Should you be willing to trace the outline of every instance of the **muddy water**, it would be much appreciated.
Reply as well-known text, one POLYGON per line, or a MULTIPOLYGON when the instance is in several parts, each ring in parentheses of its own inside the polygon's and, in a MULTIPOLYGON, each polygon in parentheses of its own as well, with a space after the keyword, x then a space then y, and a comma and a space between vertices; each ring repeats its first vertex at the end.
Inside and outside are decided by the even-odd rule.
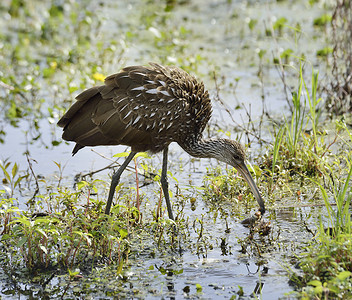
MULTIPOLYGON (((126 5, 124 1, 109 1, 97 7, 93 4, 88 6, 102 21, 102 27, 98 37, 104 40, 123 37, 128 32, 133 32, 134 37, 129 40, 119 66, 104 65, 105 75, 116 72, 122 65, 144 64, 150 61, 183 65, 196 65, 197 77, 203 79, 212 97, 217 98, 216 84, 220 96, 230 114, 220 102, 213 101, 214 114, 210 124, 210 135, 225 135, 216 131, 219 127, 229 132, 234 139, 238 135, 232 130, 237 124, 244 125, 250 120, 257 122, 264 110, 280 117, 289 110, 278 71, 272 63, 272 55, 290 47, 298 55, 303 54, 316 65, 315 51, 325 45, 321 32, 316 33, 312 25, 312 20, 323 12, 318 5, 311 7, 304 1, 202 1, 198 0, 177 5, 167 14, 156 4, 136 1, 126 5), (304 33, 297 38, 288 30, 274 42, 272 38, 265 36, 263 28, 281 17, 286 17, 289 26, 300 24, 304 33), (187 31, 185 35, 178 33, 170 37, 172 46, 163 44, 158 40, 159 34, 168 36, 174 30, 179 32, 181 26, 187 31), (262 61, 257 57, 260 49, 268 53, 262 61), (255 20, 258 24, 251 30, 248 25, 249 20, 255 20), (258 74, 260 64, 264 65, 262 79, 258 74), (164 24, 160 20, 164 14, 164 24), (214 71, 217 77, 215 86, 214 71)), ((189 244, 198 240, 195 231, 180 241, 181 251, 166 251, 155 246, 151 237, 142 243, 134 242, 124 280, 112 275, 108 270, 100 275, 110 283, 95 283, 89 288, 76 294, 70 289, 67 294, 74 298, 99 297, 106 298, 110 295, 152 299, 168 298, 173 299, 189 298, 212 299, 230 298, 243 288, 245 298, 250 298, 253 292, 261 299, 277 299, 292 291, 286 272, 287 267, 293 268, 289 261, 311 237, 304 227, 306 222, 310 225, 314 224, 314 215, 322 212, 307 208, 280 208, 280 202, 271 201, 266 217, 272 222, 273 235, 278 237, 276 242, 267 246, 269 250, 259 256, 250 252, 242 255, 239 240, 247 238, 249 231, 240 224, 241 219, 253 212, 242 210, 241 217, 225 217, 220 214, 215 218, 211 205, 204 202, 194 186, 202 186, 207 167, 215 167, 219 163, 214 160, 192 160, 177 144, 170 147, 170 170, 177 179, 184 194, 197 197, 195 211, 187 203, 184 214, 189 217, 190 224, 203 215, 206 243, 213 246, 205 252, 197 254, 189 244), (225 219, 226 218, 230 232, 226 232, 225 219), (221 241, 225 241, 226 247, 222 247, 221 241)), ((30 122, 20 121, 18 129, 6 124, 4 128, 7 134, 4 144, 0 144, 0 157, 18 163, 24 171, 27 167, 27 159, 23 154, 27 149, 35 161, 33 168, 36 174, 40 175, 53 185, 58 179, 59 171, 53 161, 57 162, 64 166, 62 184, 73 185, 73 178, 79 172, 85 173, 108 165, 110 161, 105 158, 126 150, 124 146, 114 147, 97 147, 94 152, 87 148, 80 151, 73 159, 70 154, 74 145, 64 143, 52 148, 50 140, 60 138, 60 131, 45 119, 40 122, 41 140, 26 143, 26 133, 30 122)), ((141 189, 151 203, 155 202, 155 192, 160 189, 155 183, 141 189)), ((20 207, 25 208, 24 203, 32 191, 30 187, 19 196, 20 207)), ((127 184, 134 184, 134 173, 126 172, 121 180, 127 184)), ((149 162, 158 170, 161 166, 161 155, 157 155, 149 162)), ((254 149, 249 159, 260 154, 255 138, 251 137, 254 149)), ((287 77, 288 84, 295 84, 294 72, 288 72, 287 77)), ((100 172, 95 178, 107 179, 110 172, 100 172)), ((56 278, 48 285, 53 289, 60 280, 56 278)), ((170 188, 175 193, 175 182, 170 178, 170 188)), ((270 134, 263 129, 263 136, 270 140, 270 134)), ((267 243, 256 236, 256 243, 267 243)), ((249 141, 242 135, 242 142, 249 141)), ((60 290, 54 295, 60 297, 60 290)))

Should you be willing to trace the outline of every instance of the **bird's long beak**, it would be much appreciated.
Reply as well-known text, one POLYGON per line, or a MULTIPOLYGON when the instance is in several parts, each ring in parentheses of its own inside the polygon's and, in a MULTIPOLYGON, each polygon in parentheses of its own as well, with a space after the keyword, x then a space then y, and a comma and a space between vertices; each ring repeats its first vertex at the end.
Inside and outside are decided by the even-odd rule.
POLYGON ((247 167, 244 162, 240 162, 240 163, 237 162, 234 167, 238 170, 247 182, 249 185, 260 207, 260 211, 262 215, 265 213, 265 207, 264 202, 256 185, 247 167))

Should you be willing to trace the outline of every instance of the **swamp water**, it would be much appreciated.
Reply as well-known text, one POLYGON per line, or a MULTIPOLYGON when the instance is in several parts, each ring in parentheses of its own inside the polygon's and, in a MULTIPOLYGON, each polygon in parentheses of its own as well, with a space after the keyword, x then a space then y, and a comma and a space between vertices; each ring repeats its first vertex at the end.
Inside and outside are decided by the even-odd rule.
MULTIPOLYGON (((94 152, 86 147, 71 159, 72 143, 52 143, 60 140, 61 130, 54 125, 62 111, 55 108, 53 116, 48 116, 47 107, 58 105, 68 107, 68 103, 63 104, 63 99, 72 99, 79 91, 96 83, 88 78, 82 88, 83 78, 96 71, 109 75, 124 65, 143 64, 152 61, 181 65, 197 71, 197 77, 203 79, 212 99, 220 98, 224 103, 213 101, 214 112, 207 135, 224 136, 227 131, 234 139, 238 133, 231 128, 252 122, 256 127, 264 111, 281 118, 288 110, 279 73, 271 62, 271 53, 291 48, 315 62, 315 51, 324 45, 324 37, 319 37, 311 24, 313 19, 322 13, 323 8, 317 5, 310 8, 308 1, 262 1, 184 1, 166 9, 164 3, 131 1, 127 6, 125 1, 88 2, 84 5, 78 0, 78 7, 85 6, 85 13, 76 18, 86 18, 87 26, 91 26, 91 46, 77 56, 86 56, 86 65, 95 64, 90 71, 86 67, 78 71, 73 63, 66 71, 75 72, 73 81, 69 84, 69 78, 62 74, 49 78, 37 76, 38 98, 45 99, 37 129, 32 127, 36 116, 26 115, 13 127, 5 118, 1 123, 5 141, 0 146, 0 158, 16 162, 24 173, 27 168, 26 150, 35 161, 33 171, 47 182, 39 187, 44 194, 45 185, 56 185, 59 177, 63 186, 72 187, 75 174, 97 170, 108 165, 113 154, 125 151, 125 147, 97 147, 94 152), (297 41, 296 32, 288 30, 276 40, 266 37, 262 28, 282 17, 286 17, 288 26, 301 24, 303 33, 297 41), (93 47, 110 47, 120 53, 120 57, 106 59, 101 51, 96 55, 93 47), (72 82, 79 90, 72 95, 67 92, 72 82), (60 174, 54 161, 65 167, 60 174), (264 60, 257 54, 265 50, 264 60), (251 29, 250 20, 258 24, 251 29), (40 139, 32 138, 40 132, 40 139), (99 27, 94 27, 99 20, 99 27)), ((179 234, 175 249, 171 249, 167 243, 158 246, 154 236, 141 235, 131 238, 131 250, 121 275, 117 275, 117 267, 104 264, 85 266, 80 271, 82 279, 69 282, 66 275, 59 274, 51 278, 44 288, 33 281, 11 282, 2 270, 0 275, 1 295, 4 299, 51 299, 55 298, 82 299, 131 298, 162 299, 221 299, 258 297, 262 299, 286 298, 285 293, 292 291, 287 274, 289 268, 293 269, 300 252, 313 236, 305 227, 315 227, 316 216, 323 213, 321 207, 309 207, 310 194, 298 198, 294 192, 279 199, 268 199, 262 190, 267 206, 266 220, 271 221, 272 231, 266 238, 255 235, 252 243, 248 243, 249 230, 239 222, 255 212, 255 203, 248 207, 235 199, 217 204, 202 197, 207 170, 215 169, 219 165, 224 171, 227 167, 214 160, 196 160, 191 158, 178 146, 173 144, 170 148, 169 169, 178 182, 169 177, 169 187, 173 194, 172 200, 175 206, 179 200, 177 184, 182 195, 186 228, 179 234)), ((160 187, 155 183, 141 187, 143 218, 151 218, 151 212, 159 198, 160 187)), ((30 22, 37 30, 47 17, 45 11, 57 5, 47 0, 41 9, 43 13, 30 20, 24 16, 20 22, 30 22)), ((33 185, 23 185, 21 191, 14 191, 21 209, 26 209, 26 203, 33 193, 33 185)), ((16 17, 8 15, 2 7, 1 13, 8 22, 0 21, 9 35, 17 33, 16 17)), ((49 42, 42 50, 44 57, 36 47, 30 48, 31 55, 38 56, 39 65, 46 64, 45 53, 56 53, 49 42)), ((254 165, 265 149, 260 149, 253 137, 248 135, 253 142, 249 160, 254 165)), ((120 182, 135 187, 134 171, 125 171, 120 182)), ((160 154, 144 162, 159 171, 162 157, 160 154)), ((64 45, 58 44, 57 56, 74 47, 66 40, 64 45)), ((66 17, 78 8, 63 2, 62 7, 66 17)), ((108 181, 109 170, 92 176, 108 181)), ((265 132, 265 120, 262 126, 263 138, 270 141, 271 135, 265 132)), ((286 79, 291 84, 297 83, 293 74, 286 79)), ((239 134, 245 144, 248 136, 239 134)), ((62 26, 71 24, 64 18, 62 26)), ((140 186, 145 179, 140 175, 140 186)))

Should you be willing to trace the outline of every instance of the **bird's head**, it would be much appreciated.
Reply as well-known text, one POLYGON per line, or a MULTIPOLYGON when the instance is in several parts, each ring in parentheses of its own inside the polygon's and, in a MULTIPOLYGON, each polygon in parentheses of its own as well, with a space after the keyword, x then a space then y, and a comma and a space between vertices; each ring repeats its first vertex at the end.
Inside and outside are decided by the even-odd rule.
POLYGON ((216 158, 232 166, 238 170, 238 171, 248 183, 260 207, 261 214, 264 214, 265 208, 264 202, 256 185, 245 163, 246 158, 246 154, 244 149, 239 142, 227 139, 221 139, 222 147, 222 151, 218 153, 216 158))

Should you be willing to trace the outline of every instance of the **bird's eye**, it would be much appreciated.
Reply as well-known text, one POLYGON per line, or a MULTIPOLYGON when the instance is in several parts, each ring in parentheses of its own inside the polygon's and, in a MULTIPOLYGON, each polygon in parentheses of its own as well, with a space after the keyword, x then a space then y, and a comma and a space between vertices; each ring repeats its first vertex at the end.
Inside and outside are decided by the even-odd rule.
POLYGON ((241 158, 237 155, 235 155, 233 156, 235 160, 240 160, 241 158))

